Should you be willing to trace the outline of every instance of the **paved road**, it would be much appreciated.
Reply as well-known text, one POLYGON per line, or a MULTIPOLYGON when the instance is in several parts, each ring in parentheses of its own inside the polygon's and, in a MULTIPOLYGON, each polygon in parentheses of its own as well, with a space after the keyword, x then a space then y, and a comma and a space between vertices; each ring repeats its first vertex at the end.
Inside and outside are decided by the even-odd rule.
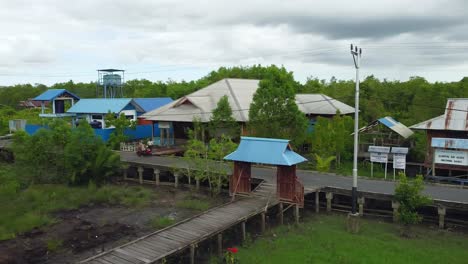
MULTIPOLYGON (((352 181, 352 177, 341 176, 330 174, 322 174, 315 172, 298 170, 297 175, 302 181, 305 188, 324 187, 333 187, 343 189, 351 189, 352 181)), ((461 189, 456 187, 440 186, 426 184, 423 193, 431 197, 435 200, 458 203, 468 205, 468 189, 461 189)), ((180 158, 155 156, 149 157, 138 157, 134 152, 120 152, 122 161, 126 161, 163 167, 186 167, 186 162, 180 158)), ((395 183, 390 181, 363 179, 358 179, 358 191, 391 195, 394 193, 395 183)), ((252 167, 252 177, 263 179, 270 182, 276 181, 276 170, 269 168, 262 168, 252 167)))

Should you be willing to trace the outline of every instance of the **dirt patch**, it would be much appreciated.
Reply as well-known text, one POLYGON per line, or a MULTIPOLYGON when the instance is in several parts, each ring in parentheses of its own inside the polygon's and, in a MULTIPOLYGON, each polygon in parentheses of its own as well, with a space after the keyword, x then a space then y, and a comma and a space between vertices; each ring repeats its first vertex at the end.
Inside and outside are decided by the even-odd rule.
POLYGON ((78 209, 58 212, 54 215, 57 221, 55 224, 28 232, 10 240, 0 242, 0 264, 47 263, 74 263, 135 239, 146 234, 156 231, 150 224, 151 220, 157 217, 170 217, 178 221, 182 220, 198 213, 197 211, 179 208, 175 207, 176 201, 189 197, 195 197, 212 201, 213 206, 222 203, 225 199, 213 199, 204 194, 194 193, 189 190, 176 190, 170 187, 151 188, 156 192, 157 198, 147 206, 140 208, 133 208, 121 206, 99 205, 91 204, 78 209))

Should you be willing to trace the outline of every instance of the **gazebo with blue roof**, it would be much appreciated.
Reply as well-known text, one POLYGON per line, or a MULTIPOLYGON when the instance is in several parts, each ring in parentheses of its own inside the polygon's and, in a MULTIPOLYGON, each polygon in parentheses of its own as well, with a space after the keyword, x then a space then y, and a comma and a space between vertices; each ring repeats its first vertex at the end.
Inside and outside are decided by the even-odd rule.
POLYGON ((235 151, 224 158, 226 160, 234 161, 234 167, 233 174, 230 178, 230 194, 233 195, 240 193, 249 194, 251 191, 251 163, 257 163, 277 166, 277 190, 278 198, 282 201, 298 204, 303 206, 304 198, 304 189, 302 184, 296 176, 296 164, 306 161, 308 160, 294 152, 291 147, 288 140, 267 138, 245 137, 241 137, 241 141, 238 147, 235 151))

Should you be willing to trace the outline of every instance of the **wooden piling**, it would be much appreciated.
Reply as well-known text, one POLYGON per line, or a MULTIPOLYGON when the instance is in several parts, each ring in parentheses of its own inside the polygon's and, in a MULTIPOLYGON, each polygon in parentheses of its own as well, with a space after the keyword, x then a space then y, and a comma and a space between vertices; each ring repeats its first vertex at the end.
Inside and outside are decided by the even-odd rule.
POLYGON ((242 241, 243 243, 246 239, 246 221, 242 221, 241 224, 242 241))
POLYGON ((282 225, 283 225, 283 204, 281 201, 278 205, 279 207, 278 212, 278 216, 279 224, 282 225))
POLYGON ((317 190, 315 193, 315 212, 318 213, 319 213, 320 204, 319 195, 320 197, 320 192, 317 190))
POLYGON ((144 168, 142 167, 138 167, 138 171, 139 181, 140 184, 143 184, 143 174, 144 168))
POLYGON ((295 215, 295 223, 298 224, 299 224, 300 213, 299 210, 299 204, 295 204, 294 217, 295 215))
POLYGON ((158 186, 160 185, 160 170, 158 169, 154 169, 153 173, 154 171, 155 181, 155 185, 158 186))
POLYGON ((267 213, 263 212, 261 214, 261 233, 263 234, 265 231, 266 214, 267 213))
POLYGON ((193 264, 195 263, 195 249, 196 245, 195 244, 191 244, 190 247, 190 263, 193 264))
POLYGON ((223 251, 223 246, 222 233, 219 233, 217 236, 218 252, 218 256, 221 257, 222 257, 224 252, 223 251))

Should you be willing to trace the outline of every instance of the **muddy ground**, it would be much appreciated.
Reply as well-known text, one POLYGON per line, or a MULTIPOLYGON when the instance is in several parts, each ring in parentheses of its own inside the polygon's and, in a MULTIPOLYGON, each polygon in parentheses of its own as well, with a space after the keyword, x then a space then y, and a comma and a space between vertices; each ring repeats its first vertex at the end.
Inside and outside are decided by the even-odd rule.
POLYGON ((76 210, 60 211, 55 214, 58 223, 45 227, 39 228, 18 236, 14 239, 0 242, 0 264, 51 263, 74 263, 157 230, 150 226, 150 221, 159 216, 166 216, 181 221, 200 212, 188 209, 178 208, 175 205, 177 201, 189 197, 205 198, 213 202, 213 206, 223 203, 225 199, 221 198, 215 199, 209 198, 208 194, 193 192, 187 189, 178 189, 177 193, 173 187, 164 186, 152 189, 157 193, 158 198, 143 208, 131 208, 123 206, 99 204, 89 204, 76 210))

